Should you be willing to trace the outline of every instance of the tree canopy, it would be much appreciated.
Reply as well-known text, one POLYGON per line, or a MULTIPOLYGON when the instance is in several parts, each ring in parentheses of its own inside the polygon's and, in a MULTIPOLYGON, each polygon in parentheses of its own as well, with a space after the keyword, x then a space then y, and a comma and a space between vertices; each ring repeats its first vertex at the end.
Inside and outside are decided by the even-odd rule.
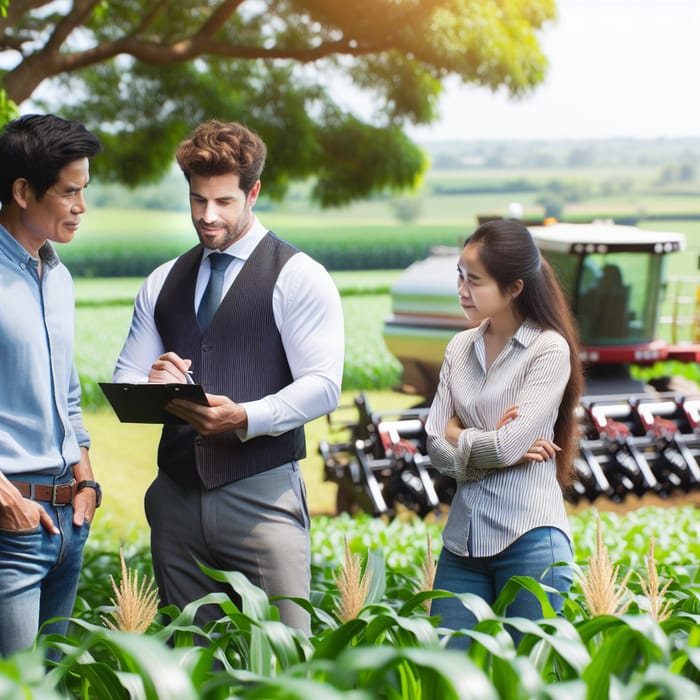
POLYGON ((172 165, 175 146, 197 123, 209 118, 242 121, 258 132, 268 145, 269 155, 264 175, 265 193, 281 198, 292 180, 314 177, 313 197, 324 206, 339 205, 383 190, 411 188, 426 166, 423 153, 404 134, 405 125, 435 122, 437 101, 448 75, 494 90, 502 87, 517 99, 542 81, 547 64, 536 35, 556 15, 553 0, 196 0, 0 0, 0 57, 0 97, 21 106, 29 99, 38 108, 82 121, 103 139, 106 149, 92 167, 100 178, 134 185, 160 178, 172 165))

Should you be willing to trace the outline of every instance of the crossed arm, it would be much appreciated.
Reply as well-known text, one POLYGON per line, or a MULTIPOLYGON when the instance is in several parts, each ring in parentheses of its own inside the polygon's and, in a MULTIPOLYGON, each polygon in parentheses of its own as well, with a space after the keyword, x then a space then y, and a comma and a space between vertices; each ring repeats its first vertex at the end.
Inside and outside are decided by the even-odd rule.
POLYGON ((524 462, 548 462, 555 457, 559 449, 552 439, 553 426, 570 370, 569 351, 562 337, 550 333, 525 347, 518 347, 519 356, 513 356, 511 364, 499 369, 499 379, 486 384, 475 360, 466 352, 464 343, 453 342, 448 347, 442 369, 439 384, 427 422, 428 448, 434 466, 443 473, 459 479, 472 479, 474 470, 508 468, 524 462), (499 415, 493 415, 494 403, 502 399, 507 394, 512 404, 499 415), (463 423, 466 414, 474 415, 475 423, 463 423), (495 424, 489 426, 489 412, 495 424))
MULTIPOLYGON (((554 458, 556 454, 561 448, 552 441, 544 438, 540 438, 535 440, 522 457, 515 463, 517 464, 529 461, 543 461, 554 458)), ((459 418, 455 415, 448 421, 445 431, 445 438, 455 449, 458 445, 459 437, 464 428, 459 418)), ((507 423, 517 418, 519 414, 519 407, 515 405, 508 408, 500 419, 496 427, 497 431, 507 423)))

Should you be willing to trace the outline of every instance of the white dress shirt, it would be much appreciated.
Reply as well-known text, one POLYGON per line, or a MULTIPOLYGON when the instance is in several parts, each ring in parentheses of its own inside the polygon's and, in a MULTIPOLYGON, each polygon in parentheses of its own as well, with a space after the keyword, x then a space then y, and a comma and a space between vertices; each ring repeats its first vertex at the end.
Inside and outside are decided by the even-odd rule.
MULTIPOLYGON (((337 288, 325 268, 301 251, 291 257, 281 271, 273 292, 273 312, 293 378, 293 382, 276 393, 242 404, 248 416, 248 428, 237 432, 243 441, 259 435, 279 435, 331 411, 337 407, 342 380, 344 352, 344 327, 341 301, 337 288)), ((154 321, 155 306, 164 282, 175 262, 171 260, 156 268, 147 278, 136 296, 132 321, 128 336, 117 361, 113 377, 114 382, 146 383, 153 361, 170 349, 164 347, 154 321)), ((223 252, 234 257, 225 274, 223 291, 225 295, 256 246, 268 231, 255 217, 252 228, 223 252)), ((210 268, 207 258, 213 251, 205 250, 198 275, 193 303, 196 312, 209 278, 210 268)))

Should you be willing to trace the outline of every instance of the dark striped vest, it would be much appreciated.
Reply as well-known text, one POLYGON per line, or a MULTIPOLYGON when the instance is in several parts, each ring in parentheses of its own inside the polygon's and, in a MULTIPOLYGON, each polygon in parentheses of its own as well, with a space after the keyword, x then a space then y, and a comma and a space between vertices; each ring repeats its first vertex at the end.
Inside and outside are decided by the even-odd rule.
MULTIPOLYGON (((155 323, 166 351, 173 351, 184 358, 191 359, 194 379, 209 393, 226 395, 237 403, 257 400, 274 393, 292 382, 291 372, 274 318, 272 300, 274 287, 280 272, 286 263, 298 250, 268 232, 252 253, 224 298, 206 331, 203 335, 196 320, 193 298, 203 249, 200 244, 178 258, 165 281, 156 303, 154 314, 155 323)), ((208 437, 200 436, 187 424, 164 425, 158 451, 158 466, 182 486, 211 489, 305 457, 306 452, 303 426, 278 436, 261 436, 242 442, 233 430, 208 437)))

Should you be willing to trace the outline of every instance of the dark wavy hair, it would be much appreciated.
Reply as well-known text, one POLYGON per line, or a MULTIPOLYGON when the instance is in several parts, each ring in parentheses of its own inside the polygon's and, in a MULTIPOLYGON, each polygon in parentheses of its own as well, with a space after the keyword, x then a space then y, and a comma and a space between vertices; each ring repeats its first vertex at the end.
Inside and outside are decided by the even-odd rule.
POLYGON ((176 159, 189 183, 192 174, 203 176, 213 176, 229 174, 239 175, 239 188, 247 195, 260 177, 266 161, 266 146, 257 134, 243 125, 236 122, 224 122, 212 119, 205 122, 198 126, 187 139, 180 143, 176 151, 176 159))
POLYGON ((58 181, 61 170, 71 162, 85 157, 90 158, 102 151, 102 145, 99 139, 80 122, 75 120, 66 120, 51 114, 45 115, 31 114, 22 116, 7 123, 0 134, 0 201, 3 205, 12 202, 12 184, 19 178, 27 179, 39 201, 48 189, 58 181))
POLYGON ((578 352, 578 339, 575 321, 564 294, 554 272, 546 259, 542 257, 528 229, 518 222, 509 220, 495 220, 482 224, 467 240, 465 245, 478 245, 478 257, 490 276, 494 278, 501 292, 506 294, 513 282, 519 279, 523 281, 523 290, 514 300, 515 310, 523 319, 527 318, 546 330, 554 330, 564 337, 569 346, 571 371, 569 380, 564 392, 554 430, 555 441, 562 449, 557 455, 557 478, 563 487, 570 485, 573 478, 573 461, 577 450, 578 430, 576 411, 583 388, 583 371, 578 352))

